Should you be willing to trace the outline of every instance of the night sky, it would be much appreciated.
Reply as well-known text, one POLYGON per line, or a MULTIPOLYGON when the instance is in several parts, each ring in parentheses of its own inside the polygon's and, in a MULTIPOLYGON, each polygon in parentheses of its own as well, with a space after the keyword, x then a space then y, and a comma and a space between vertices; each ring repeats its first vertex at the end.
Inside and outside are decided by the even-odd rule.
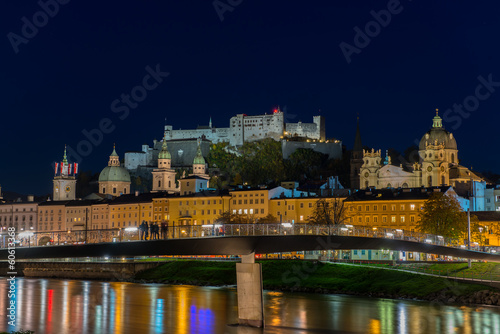
POLYGON ((38 13, 43 9, 37 1, 8 1, 0 12, 0 30, 4 35, 0 48, 2 58, 0 76, 2 120, 0 124, 1 145, 0 182, 3 189, 23 193, 44 194, 52 192, 53 162, 61 160, 65 143, 76 150, 87 139, 83 133, 104 126, 106 132, 83 150, 79 170, 99 171, 106 166, 114 142, 121 159, 126 151, 140 150, 143 143, 152 144, 153 139, 161 139, 165 120, 176 129, 188 129, 207 124, 211 116, 215 127, 229 127, 229 118, 239 113, 254 115, 269 113, 278 106, 285 110, 287 122, 310 122, 318 112, 326 118, 327 137, 339 138, 348 149, 352 148, 358 114, 364 145, 384 150, 391 147, 403 151, 430 128, 437 107, 443 116, 445 128, 453 132, 457 140, 461 163, 476 170, 499 172, 500 155, 496 150, 500 117, 500 6, 496 1, 481 2, 423 1, 365 1, 363 6, 353 1, 261 1, 239 0, 201 1, 133 1, 106 3, 95 1, 62 1, 56 9, 52 0, 49 7, 53 17, 38 13), (141 102, 130 101, 130 108, 120 99, 134 91, 141 102), (151 79, 145 83, 151 90, 144 90, 143 78, 156 70, 158 82, 151 79), (468 109, 453 111, 453 104, 465 104, 468 109), (38 24, 37 32, 31 29, 34 19, 38 24))

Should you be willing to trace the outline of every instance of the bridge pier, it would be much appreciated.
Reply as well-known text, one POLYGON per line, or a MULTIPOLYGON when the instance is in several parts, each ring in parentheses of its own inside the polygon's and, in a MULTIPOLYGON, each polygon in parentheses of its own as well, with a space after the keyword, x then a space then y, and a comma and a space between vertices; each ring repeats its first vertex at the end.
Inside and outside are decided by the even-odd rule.
POLYGON ((262 269, 260 263, 255 263, 255 253, 249 253, 251 254, 241 256, 241 263, 236 263, 237 281, 238 315, 240 325, 245 325, 255 327, 264 327, 263 293, 262 269))

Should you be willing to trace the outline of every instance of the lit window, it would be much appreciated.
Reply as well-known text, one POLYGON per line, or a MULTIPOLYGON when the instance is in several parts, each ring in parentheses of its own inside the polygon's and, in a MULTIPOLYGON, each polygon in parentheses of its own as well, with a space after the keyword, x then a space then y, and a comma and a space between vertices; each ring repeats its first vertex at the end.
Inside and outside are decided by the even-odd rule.
POLYGON ((396 222, 396 216, 391 216, 391 222, 394 223, 396 222))
POLYGON ((410 210, 414 210, 415 209, 415 205, 413 204, 410 205, 410 210))

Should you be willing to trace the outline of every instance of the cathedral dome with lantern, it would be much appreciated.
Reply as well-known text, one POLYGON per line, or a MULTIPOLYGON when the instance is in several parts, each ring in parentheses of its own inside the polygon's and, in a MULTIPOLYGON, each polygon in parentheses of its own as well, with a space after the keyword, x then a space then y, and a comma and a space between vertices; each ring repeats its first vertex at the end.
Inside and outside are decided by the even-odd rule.
POLYGON ((99 192, 103 194, 109 194, 114 196, 118 196, 122 194, 126 194, 130 193, 130 187, 131 181, 129 172, 125 168, 120 165, 119 157, 116 151, 114 147, 112 152, 109 158, 108 166, 103 169, 100 174, 98 179, 99 187, 99 192))
POLYGON ((453 134, 444 129, 441 118, 436 111, 436 115, 433 119, 433 124, 431 129, 424 134, 420 141, 419 146, 419 150, 425 150, 428 145, 434 145, 443 144, 445 149, 457 150, 457 144, 453 134))

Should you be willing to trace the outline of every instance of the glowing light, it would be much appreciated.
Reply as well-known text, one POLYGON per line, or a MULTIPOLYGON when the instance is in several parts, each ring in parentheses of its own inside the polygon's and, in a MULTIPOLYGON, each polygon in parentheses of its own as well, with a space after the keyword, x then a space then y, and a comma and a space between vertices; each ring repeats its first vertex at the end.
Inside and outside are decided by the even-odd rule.
POLYGON ((432 240, 430 239, 425 239, 425 242, 428 243, 432 243, 432 240))
POLYGON ((287 228, 292 227, 292 224, 290 223, 282 223, 281 225, 284 227, 289 227, 287 228))
POLYGON ((386 236, 389 237, 393 237, 393 233, 387 233, 386 236))
POLYGON ((125 228, 125 231, 136 231, 139 229, 136 227, 129 227, 125 228))

